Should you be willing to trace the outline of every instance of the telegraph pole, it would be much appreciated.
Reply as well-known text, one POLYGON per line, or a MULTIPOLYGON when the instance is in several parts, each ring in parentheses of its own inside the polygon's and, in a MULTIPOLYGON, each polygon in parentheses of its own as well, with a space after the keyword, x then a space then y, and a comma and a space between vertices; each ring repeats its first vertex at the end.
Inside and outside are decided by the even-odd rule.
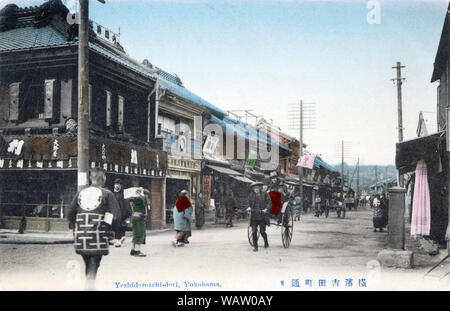
MULTIPOLYGON (((89 38, 89 0, 78 0, 79 17, 78 46, 78 118, 77 141, 77 179, 78 189, 79 189, 88 184, 89 162, 89 86, 89 50, 88 46, 89 38)), ((104 4, 106 0, 97 0, 104 4)))
POLYGON ((344 173, 344 140, 342 140, 341 151, 341 169, 342 183, 341 198, 343 201, 344 191, 345 180, 344 173))
POLYGON ((78 120, 77 145, 78 149, 77 162, 77 168, 78 172, 77 177, 79 189, 88 184, 89 158, 89 54, 88 48, 89 34, 89 0, 79 0, 79 13, 80 19, 78 41, 78 120))
MULTIPOLYGON (((299 130, 299 161, 303 155, 303 136, 304 130, 310 129, 310 130, 315 128, 315 103, 305 103, 301 99, 299 103, 290 104, 288 112, 289 123, 288 124, 290 129, 299 130)), ((299 165, 298 167, 299 183, 299 193, 302 199, 302 202, 304 202, 303 193, 303 167, 299 165)))
POLYGON ((360 171, 359 164, 360 160, 359 162, 359 158, 358 156, 357 169, 357 190, 356 192, 359 199, 359 191, 360 177, 360 173, 359 175, 360 171))
MULTIPOLYGON (((404 79, 401 74, 401 69, 406 67, 401 65, 401 62, 397 62, 396 66, 391 68, 396 69, 397 76, 393 80, 397 87, 397 96, 398 124, 398 142, 402 142, 403 140, 403 132, 402 111, 402 86, 404 79)), ((399 172, 397 172, 397 182, 399 187, 403 187, 403 180, 402 180, 399 172)))
MULTIPOLYGON (((303 106, 303 102, 304 101, 300 100, 299 109, 299 114, 300 118, 299 119, 299 159, 302 157, 303 153, 303 106)), ((302 199, 302 205, 304 204, 303 197, 303 167, 299 165, 298 169, 299 181, 299 194, 302 199)))

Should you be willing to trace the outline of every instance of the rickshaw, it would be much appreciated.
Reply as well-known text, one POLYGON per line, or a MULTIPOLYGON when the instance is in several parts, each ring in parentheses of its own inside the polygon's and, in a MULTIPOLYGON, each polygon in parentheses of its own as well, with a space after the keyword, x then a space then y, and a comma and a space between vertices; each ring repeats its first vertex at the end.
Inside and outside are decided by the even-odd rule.
MULTIPOLYGON (((294 217, 294 212, 292 206, 292 204, 289 199, 288 201, 284 202, 279 216, 270 216, 270 225, 274 225, 276 227, 280 227, 281 231, 282 244, 284 248, 289 248, 292 238, 293 233, 294 217), (272 221, 276 219, 278 221, 272 221)), ((249 218, 248 225, 248 240, 250 245, 253 246, 252 232, 251 221, 251 217, 247 217, 249 218)), ((259 227, 258 228, 258 240, 260 236, 259 227)), ((248 215, 250 216, 251 211, 248 215)))

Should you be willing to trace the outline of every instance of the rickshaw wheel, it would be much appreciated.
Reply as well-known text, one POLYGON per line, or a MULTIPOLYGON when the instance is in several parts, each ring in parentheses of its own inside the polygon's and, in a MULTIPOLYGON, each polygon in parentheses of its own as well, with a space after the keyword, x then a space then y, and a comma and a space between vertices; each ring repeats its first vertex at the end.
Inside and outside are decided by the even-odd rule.
POLYGON ((293 211, 291 206, 289 205, 284 213, 282 217, 282 222, 281 231, 282 241, 284 248, 288 248, 290 245, 292 239, 293 231, 293 223, 294 225, 293 216, 293 211))

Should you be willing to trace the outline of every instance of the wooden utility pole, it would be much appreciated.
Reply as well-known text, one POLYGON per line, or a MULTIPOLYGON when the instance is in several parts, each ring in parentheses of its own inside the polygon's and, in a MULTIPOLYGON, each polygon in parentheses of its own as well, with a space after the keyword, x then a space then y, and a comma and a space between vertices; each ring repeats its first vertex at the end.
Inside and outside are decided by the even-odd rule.
POLYGON ((344 173, 344 140, 342 140, 342 144, 341 149, 342 147, 341 154, 341 167, 342 185, 341 194, 341 198, 343 201, 344 189, 345 182, 344 173))
POLYGON ((77 173, 78 187, 79 189, 88 184, 89 158, 89 52, 88 48, 89 34, 89 0, 79 0, 79 13, 80 19, 78 39, 78 120, 77 145, 78 149, 77 162, 78 175, 77 173))
MULTIPOLYGON (((300 116, 299 121, 300 122, 299 127, 299 158, 300 160, 303 154, 303 106, 303 102, 304 101, 300 100, 299 115, 300 116)), ((299 184, 299 194, 302 199, 302 205, 304 204, 303 191, 303 168, 302 166, 298 166, 299 184)))
POLYGON ((357 169, 357 189, 356 193, 359 198, 359 191, 360 177, 359 172, 360 174, 359 163, 359 158, 358 156, 357 169))
MULTIPOLYGON (((303 154, 303 134, 305 129, 314 129, 315 125, 315 103, 304 103, 302 99, 297 103, 290 104, 288 113, 289 119, 289 128, 294 130, 299 130, 299 149, 298 153, 299 157, 299 162, 303 154)), ((304 204, 303 189, 303 167, 298 164, 299 186, 299 194, 302 199, 302 204, 304 204)))
MULTIPOLYGON (((402 111, 402 86, 404 79, 401 74, 401 69, 406 67, 401 65, 401 62, 397 62, 396 66, 391 68, 396 69, 397 76, 393 80, 397 87, 397 96, 398 124, 398 142, 402 142, 403 140, 403 132, 402 111)), ((403 187, 403 181, 401 177, 399 172, 397 172, 397 182, 399 187, 403 187)))

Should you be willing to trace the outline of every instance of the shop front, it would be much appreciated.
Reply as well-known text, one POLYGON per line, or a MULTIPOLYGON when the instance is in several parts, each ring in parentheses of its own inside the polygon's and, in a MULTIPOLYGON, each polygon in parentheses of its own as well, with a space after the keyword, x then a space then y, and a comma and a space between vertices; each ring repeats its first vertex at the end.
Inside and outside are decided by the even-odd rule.
POLYGON ((195 206, 197 196, 200 185, 201 161, 169 155, 168 158, 168 166, 166 182, 166 187, 165 204, 166 208, 165 213, 166 213, 165 226, 173 224, 173 210, 180 192, 183 190, 187 190, 191 199, 191 203, 195 206))
MULTIPOLYGON (((0 155, 0 228, 17 229, 25 224, 26 228, 31 230, 60 231, 68 230, 68 225, 65 219, 65 210, 70 203, 77 190, 77 140, 75 136, 67 134, 55 134, 51 135, 1 135, 0 155)), ((112 189, 115 178, 123 179, 124 187, 137 186, 145 187, 151 191, 151 205, 152 209, 148 219, 150 229, 162 228, 164 222, 163 203, 164 188, 167 166, 167 156, 165 152, 126 142, 91 136, 89 149, 90 153, 90 168, 100 167, 105 170, 107 178, 105 187, 112 189)))
POLYGON ((207 163, 204 168, 202 173, 203 181, 203 196, 205 204, 205 222, 220 224, 225 223, 225 201, 228 194, 231 190, 236 201, 237 206, 236 217, 239 218, 246 218, 246 214, 245 210, 249 206, 249 202, 250 184, 254 182, 253 180, 243 174, 228 167, 216 165, 218 163, 210 164, 207 163))
POLYGON ((448 158, 445 146, 445 132, 433 134, 402 142, 397 144, 396 149, 396 166, 402 176, 408 176, 405 185, 408 194, 406 198, 407 218, 411 219, 415 208, 422 209, 428 213, 430 217, 429 222, 429 231, 424 235, 429 237, 438 243, 445 244, 446 233, 448 221, 448 191, 447 187, 448 173, 448 158), (419 201, 414 202, 415 196, 419 201), (430 191, 423 191, 426 187, 430 191), (421 185, 428 185, 428 187, 420 186, 421 185), (416 191, 420 192, 415 195, 416 191), (422 202, 430 202, 427 204, 422 202), (420 182, 421 184, 416 186, 420 182))

